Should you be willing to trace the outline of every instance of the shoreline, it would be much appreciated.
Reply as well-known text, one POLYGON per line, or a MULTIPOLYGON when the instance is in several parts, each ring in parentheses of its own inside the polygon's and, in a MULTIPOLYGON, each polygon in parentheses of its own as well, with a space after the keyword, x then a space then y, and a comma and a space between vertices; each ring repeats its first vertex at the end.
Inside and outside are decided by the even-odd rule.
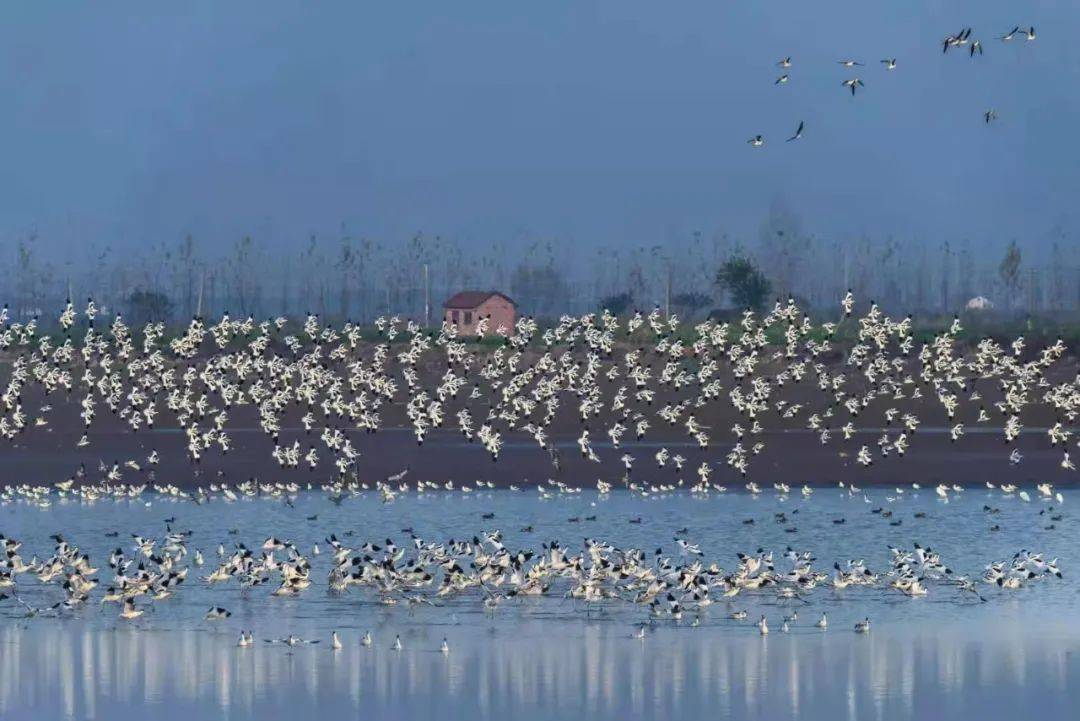
MULTIPOLYGON (((1080 486, 1080 476, 1060 467, 1061 449, 1049 447, 1043 432, 1031 427, 1010 445, 992 432, 970 433, 953 444, 946 432, 922 428, 911 437, 911 446, 903 458, 893 453, 865 468, 854 460, 860 445, 875 445, 878 429, 861 429, 847 442, 840 437, 824 447, 813 432, 805 429, 779 429, 760 433, 743 447, 764 441, 765 449, 753 459, 745 478, 726 465, 725 458, 734 443, 713 443, 705 450, 679 436, 621 443, 618 450, 596 439, 601 463, 585 461, 577 450, 575 438, 563 433, 551 439, 559 454, 560 469, 555 469, 547 452, 528 440, 509 440, 495 463, 477 442, 467 443, 457 430, 435 430, 421 447, 407 428, 355 434, 353 442, 360 454, 356 480, 371 486, 409 468, 404 480, 414 487, 417 480, 459 484, 483 480, 501 487, 543 484, 550 478, 573 487, 594 488, 599 478, 619 488, 626 470, 619 458, 625 452, 636 457, 629 477, 638 484, 691 486, 698 482, 698 467, 706 461, 711 469, 710 482, 734 490, 753 480, 764 489, 781 482, 794 486, 836 486, 839 482, 870 487, 951 484, 966 486, 1007 483, 1026 485, 1048 482, 1065 487, 1080 486), (686 457, 681 473, 669 459, 661 469, 653 456, 661 447, 686 457), (1021 464, 1010 464, 1009 455, 1015 447, 1024 456, 1021 464)), ((235 446, 226 455, 209 455, 196 466, 189 463, 183 450, 184 435, 171 428, 137 433, 120 431, 92 433, 91 446, 74 448, 79 432, 36 433, 21 439, 19 445, 0 447, 0 487, 26 483, 50 485, 73 477, 81 463, 87 471, 80 485, 97 485, 105 476, 97 467, 134 459, 143 467, 138 472, 123 467, 120 482, 173 484, 185 490, 220 482, 238 483, 254 478, 262 482, 291 482, 318 487, 337 478, 325 468, 281 468, 270 455, 272 442, 255 429, 237 434, 235 446), (155 479, 151 482, 145 456, 158 449, 162 462, 153 469, 155 479)), ((282 433, 281 444, 318 442, 317 435, 282 433)))

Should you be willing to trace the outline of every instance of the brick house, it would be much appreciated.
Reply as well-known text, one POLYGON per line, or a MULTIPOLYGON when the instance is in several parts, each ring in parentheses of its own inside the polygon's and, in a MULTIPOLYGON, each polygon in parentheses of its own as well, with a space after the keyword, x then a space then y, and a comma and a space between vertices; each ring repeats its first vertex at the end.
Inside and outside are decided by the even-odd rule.
POLYGON ((513 334, 516 317, 516 307, 514 301, 504 294, 494 291, 464 291, 456 294, 444 303, 444 319, 447 324, 456 326, 460 335, 475 335, 477 322, 483 318, 488 318, 487 334, 493 334, 501 327, 505 328, 508 334, 513 334))

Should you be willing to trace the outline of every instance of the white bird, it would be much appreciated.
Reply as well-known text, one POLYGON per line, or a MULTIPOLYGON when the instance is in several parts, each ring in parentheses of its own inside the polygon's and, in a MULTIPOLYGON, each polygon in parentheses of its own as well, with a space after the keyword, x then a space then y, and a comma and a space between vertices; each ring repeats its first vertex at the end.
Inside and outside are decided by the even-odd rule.
POLYGON ((294 647, 298 645, 315 645, 321 642, 318 640, 309 640, 298 637, 291 634, 285 637, 274 639, 265 639, 265 642, 269 644, 282 644, 290 647, 294 647))
POLYGON ((123 609, 120 614, 120 618, 127 620, 131 620, 140 616, 145 612, 141 609, 137 608, 135 605, 134 599, 129 598, 124 601, 123 609))
POLYGON ((849 88, 852 96, 854 96, 858 87, 865 87, 863 82, 860 78, 856 77, 842 81, 842 86, 849 88))

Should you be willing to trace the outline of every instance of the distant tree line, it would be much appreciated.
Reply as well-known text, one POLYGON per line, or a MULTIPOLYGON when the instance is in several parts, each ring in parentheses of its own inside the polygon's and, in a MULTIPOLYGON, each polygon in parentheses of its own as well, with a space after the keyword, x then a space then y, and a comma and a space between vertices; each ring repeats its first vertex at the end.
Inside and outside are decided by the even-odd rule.
POLYGON ((316 313, 327 318, 369 322, 380 314, 392 313, 423 320, 426 306, 437 323, 443 300, 462 289, 500 290, 514 298, 521 312, 545 319, 607 307, 616 313, 657 307, 692 320, 716 312, 765 307, 775 298, 795 297, 804 308, 832 310, 849 287, 863 300, 873 299, 887 312, 932 315, 959 313, 976 296, 984 296, 997 312, 1006 314, 1075 313, 1080 309, 1080 258, 1063 232, 1028 249, 1021 240, 993 249, 967 240, 825 239, 803 231, 795 213, 776 203, 751 242, 699 233, 665 245, 602 247, 544 239, 507 240, 483 245, 420 232, 402 241, 379 241, 343 233, 335 237, 310 236, 284 249, 247 235, 225 244, 202 242, 191 236, 144 246, 135 252, 92 243, 60 253, 35 235, 0 240, 0 301, 10 303, 12 318, 39 314, 48 322, 71 296, 78 307, 90 295, 104 312, 177 321, 199 313, 265 316, 316 313))

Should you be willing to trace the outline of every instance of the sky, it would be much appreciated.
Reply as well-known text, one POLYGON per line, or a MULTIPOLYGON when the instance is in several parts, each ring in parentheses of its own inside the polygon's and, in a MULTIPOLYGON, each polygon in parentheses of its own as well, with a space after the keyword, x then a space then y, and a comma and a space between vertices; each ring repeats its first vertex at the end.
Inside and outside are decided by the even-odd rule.
POLYGON ((662 243, 698 230, 754 238, 770 206, 779 201, 799 215, 803 228, 819 235, 1038 242, 1061 230, 1072 238, 1080 216, 1075 198, 1080 176, 1080 54, 1074 36, 1080 25, 1080 4, 1063 0, 1019 3, 1013 0, 763 2, 582 0, 375 3, 356 0, 195 0, 180 3, 104 0, 96 3, 21 2, 6 7, 0 29, 0 136, 5 140, 0 187, 0 242, 35 232, 53 248, 88 240, 118 247, 178 239, 189 232, 204 243, 230 242, 247 233, 274 247, 291 247, 313 233, 349 232, 396 243, 421 230, 479 244, 536 235, 586 245, 662 243), (942 38, 969 25, 986 46, 982 57, 939 50, 942 38), (1037 41, 996 39, 1014 26, 1034 24, 1037 41), (794 58, 787 86, 773 85, 783 56, 794 58), (866 83, 854 99, 840 83, 855 73, 866 83), (853 73, 836 62, 848 57, 867 63, 853 73), (807 125, 803 139, 784 143, 801 120, 807 125), (896 56, 899 66, 889 73, 877 61, 896 56), (987 127, 981 116, 990 107, 1000 118, 987 127), (746 139, 761 133, 765 147, 751 148, 746 139))

